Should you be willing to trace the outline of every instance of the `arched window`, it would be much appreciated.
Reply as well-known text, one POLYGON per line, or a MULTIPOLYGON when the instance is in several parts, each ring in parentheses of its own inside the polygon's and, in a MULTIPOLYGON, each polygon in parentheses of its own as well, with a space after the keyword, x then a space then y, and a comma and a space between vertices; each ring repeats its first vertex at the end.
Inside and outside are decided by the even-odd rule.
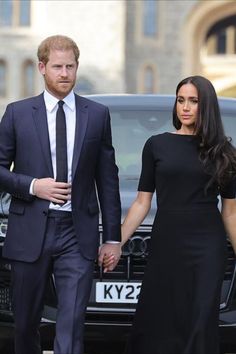
POLYGON ((31 60, 26 60, 23 65, 23 69, 22 92, 22 96, 27 97, 34 95, 35 91, 35 65, 33 61, 31 60))
POLYGON ((236 15, 232 15, 221 20, 214 24, 209 30, 206 37, 206 41, 207 51, 208 55, 215 54, 236 54, 236 15))
POLYGON ((143 32, 144 36, 148 36, 153 37, 157 34, 157 11, 158 1, 154 0, 143 0, 143 32))
POLYGON ((31 0, 1 0, 0 3, 0 27, 21 26, 29 26, 30 24, 31 10, 31 0))
POLYGON ((6 71, 7 71, 6 64, 4 60, 0 60, 0 97, 5 97, 7 92, 6 88, 7 84, 6 71))
POLYGON ((143 86, 144 90, 143 90, 145 94, 151 94, 155 93, 155 75, 154 70, 152 66, 146 66, 144 70, 144 75, 143 86))

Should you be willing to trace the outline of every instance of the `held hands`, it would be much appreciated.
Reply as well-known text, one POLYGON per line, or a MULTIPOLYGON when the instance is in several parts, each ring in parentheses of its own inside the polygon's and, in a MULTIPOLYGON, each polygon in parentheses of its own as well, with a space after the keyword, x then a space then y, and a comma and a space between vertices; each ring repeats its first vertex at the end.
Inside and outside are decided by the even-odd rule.
POLYGON ((57 182, 52 178, 44 178, 40 179, 36 179, 34 182, 33 189, 33 193, 39 198, 44 199, 57 204, 63 204, 67 201, 71 199, 71 185, 68 183, 61 182, 57 182))
POLYGON ((119 261, 121 254, 121 244, 119 243, 106 243, 102 245, 99 250, 99 257, 98 259, 100 267, 102 265, 103 265, 104 273, 111 271, 115 268, 119 261))
POLYGON ((103 264, 104 272, 111 271, 115 268, 118 262, 115 262, 115 256, 112 254, 108 255, 105 255, 104 259, 103 260, 103 264))

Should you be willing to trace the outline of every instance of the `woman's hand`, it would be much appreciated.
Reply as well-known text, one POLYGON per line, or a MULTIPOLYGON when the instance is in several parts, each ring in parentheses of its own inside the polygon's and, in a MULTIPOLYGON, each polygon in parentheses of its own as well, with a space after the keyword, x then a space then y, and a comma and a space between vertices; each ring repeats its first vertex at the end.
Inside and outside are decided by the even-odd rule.
POLYGON ((98 259, 99 265, 102 265, 103 267, 104 273, 106 273, 108 271, 112 271, 116 266, 119 261, 121 254, 121 244, 119 243, 105 243, 101 246, 100 246, 98 259), (106 260, 109 259, 108 261, 106 260), (112 258, 112 262, 111 260, 112 258))
POLYGON ((114 254, 109 254, 111 255, 106 254, 103 259, 103 263, 102 265, 104 269, 104 273, 105 272, 109 271, 109 269, 114 269, 115 259, 115 258, 114 254))

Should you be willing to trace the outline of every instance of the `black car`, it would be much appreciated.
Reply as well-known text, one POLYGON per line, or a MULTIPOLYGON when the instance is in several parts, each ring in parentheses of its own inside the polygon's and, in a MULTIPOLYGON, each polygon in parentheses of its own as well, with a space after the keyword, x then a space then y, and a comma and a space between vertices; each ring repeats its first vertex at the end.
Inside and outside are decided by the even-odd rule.
MULTIPOLYGON (((99 354, 111 353, 111 348, 104 343, 112 341, 112 354, 121 353, 130 330, 146 263, 146 258, 148 254, 151 229, 156 209, 156 201, 153 200, 152 208, 142 224, 123 248, 122 256, 117 267, 113 272, 104 274, 96 262, 95 267, 93 285, 86 315, 86 328, 85 335, 86 353, 90 354, 94 353, 99 354), (99 342, 103 349, 99 351, 99 342)), ((88 97, 108 106, 111 112, 112 124, 113 144, 116 150, 116 158, 119 169, 120 187, 122 206, 122 216, 123 218, 135 197, 141 166, 141 154, 143 146, 148 137, 162 132, 173 131, 172 120, 172 108, 175 100, 175 96, 151 95, 94 95, 88 97)), ((228 254, 227 265, 221 294, 220 317, 219 326, 221 338, 222 352, 236 348, 235 334, 236 330, 236 291, 235 287, 236 281, 235 255, 228 240, 228 254)), ((13 321, 11 312, 10 291, 10 264, 1 258, 0 263, 0 353, 5 353, 10 350, 12 341, 6 341, 12 338, 13 321)), ((51 277, 45 297, 45 305, 43 317, 41 323, 41 331, 43 347, 49 349, 52 345, 57 306, 53 277, 51 277)), ((236 99, 230 99, 220 98, 219 101, 226 134, 231 137, 236 145, 236 99)), ((7 219, 10 196, 2 191, 0 201, 1 218, 0 223, 0 246, 3 245, 5 233, 7 228, 7 219)), ((168 259, 168 248, 165 255, 168 259)), ((102 226, 100 232, 102 239, 102 226)))

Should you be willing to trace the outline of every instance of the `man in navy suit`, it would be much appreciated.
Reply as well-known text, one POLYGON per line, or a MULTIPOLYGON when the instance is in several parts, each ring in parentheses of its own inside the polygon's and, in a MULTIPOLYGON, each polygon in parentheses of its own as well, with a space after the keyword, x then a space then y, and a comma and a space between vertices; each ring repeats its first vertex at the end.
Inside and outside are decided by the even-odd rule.
POLYGON ((120 202, 118 182, 118 170, 116 166, 112 144, 109 112, 107 107, 76 95, 73 91, 78 67, 79 49, 73 40, 65 36, 53 36, 45 39, 38 48, 39 70, 45 80, 45 90, 41 95, 9 104, 0 124, 0 188, 10 193, 12 197, 9 213, 8 229, 3 252, 3 256, 11 260, 12 266, 12 299, 15 324, 15 354, 41 354, 39 333, 38 329, 43 308, 45 287, 50 274, 54 273, 58 302, 58 307, 54 348, 54 354, 83 354, 83 335, 84 317, 92 283, 94 260, 98 254, 99 239, 98 226, 100 205, 103 227, 103 243, 99 251, 99 259, 102 264, 104 256, 112 254, 117 261, 120 255, 120 202), (67 170, 67 181, 56 180, 57 163, 57 153, 56 118, 60 108, 66 122, 66 150, 67 170))

